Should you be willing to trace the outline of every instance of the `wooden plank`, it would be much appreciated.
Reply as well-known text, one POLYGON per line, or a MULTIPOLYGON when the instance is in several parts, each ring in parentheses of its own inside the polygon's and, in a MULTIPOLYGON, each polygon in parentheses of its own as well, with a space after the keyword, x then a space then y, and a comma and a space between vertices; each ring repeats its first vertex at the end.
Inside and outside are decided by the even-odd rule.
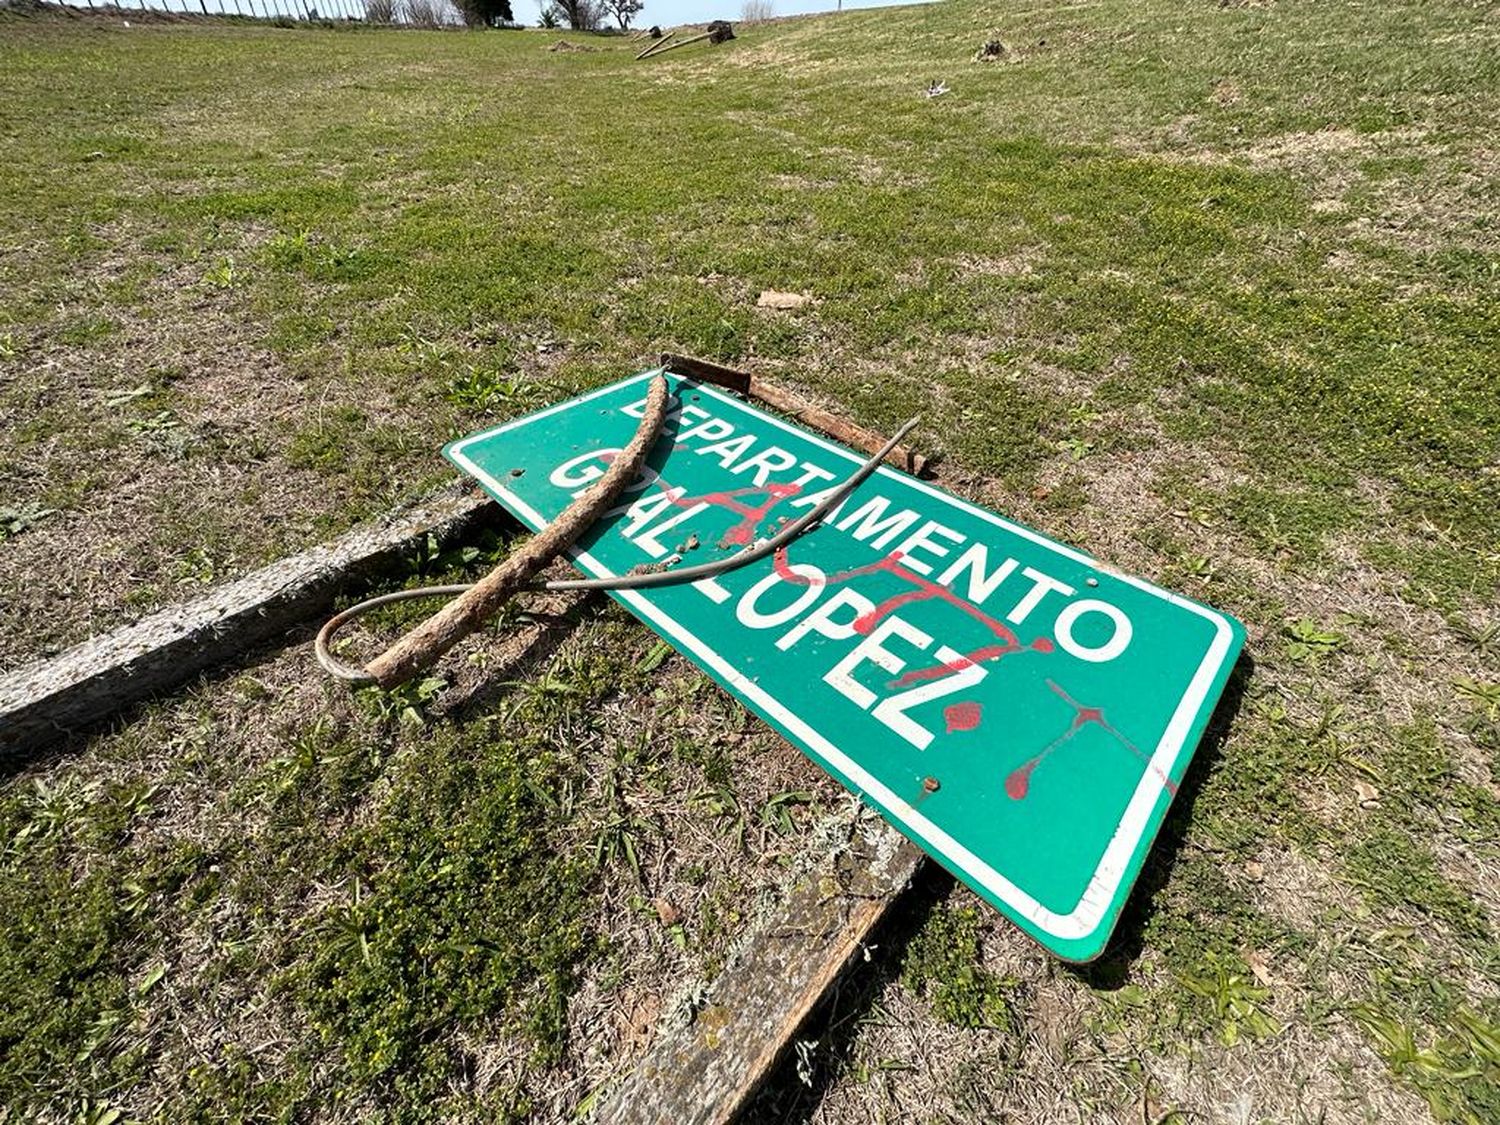
POLYGON ((668 32, 663 36, 653 41, 636 56, 637 61, 649 55, 675 36, 677 31, 673 30, 668 32))
MULTIPOLYGON (((450 488, 407 509, 360 526, 340 538, 275 563, 215 589, 192 602, 162 610, 138 622, 81 643, 55 657, 0 674, 0 756, 27 752, 87 729, 121 708, 174 688, 202 670, 239 657, 246 649, 329 607, 342 584, 392 569, 405 554, 432 536, 445 543, 483 522, 509 520, 496 504, 468 486, 450 488)), ((320 674, 310 662, 310 674, 320 674)))
POLYGON ((861 945, 891 909, 926 860, 922 853, 892 828, 875 821, 857 833, 849 847, 795 886, 778 912, 762 923, 722 972, 693 1020, 684 1028, 663 1031, 597 1115, 599 1125, 727 1125, 744 1109, 818 1004, 849 964, 862 960, 861 945))

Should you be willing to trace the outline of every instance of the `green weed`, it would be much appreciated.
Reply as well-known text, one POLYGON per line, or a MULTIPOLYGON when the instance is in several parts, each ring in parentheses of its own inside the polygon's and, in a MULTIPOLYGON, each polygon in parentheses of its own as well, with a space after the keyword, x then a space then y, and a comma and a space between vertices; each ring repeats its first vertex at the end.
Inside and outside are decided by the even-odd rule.
POLYGON ((448 381, 445 396, 450 403, 476 413, 488 413, 504 408, 512 410, 540 404, 546 400, 547 387, 529 383, 516 376, 505 376, 496 368, 468 365, 448 381))
POLYGON ((57 514, 56 509, 46 507, 38 503, 29 502, 21 505, 0 507, 0 542, 25 532, 43 520, 57 514))
POLYGON ((413 679, 389 689, 374 687, 359 688, 356 693, 369 713, 383 723, 395 722, 420 728, 427 720, 427 712, 431 705, 438 700, 449 685, 449 681, 443 676, 426 676, 413 679))
POLYGON ((1423 1047, 1411 1026, 1371 1005, 1362 1005, 1353 1012, 1390 1068, 1409 1083, 1426 1099, 1435 1119, 1441 1122, 1460 1122, 1464 1125, 1486 1125, 1500 1115, 1500 1027, 1479 1013, 1463 1008, 1456 1009, 1446 1022, 1442 1035, 1423 1047))
POLYGON ((1284 629, 1287 639, 1283 649, 1289 659, 1297 663, 1317 664, 1322 658, 1335 651, 1343 644, 1345 637, 1341 634, 1327 629, 1308 619, 1301 619, 1288 624, 1284 629))
POLYGON ((1254 983, 1248 970, 1214 953, 1207 953, 1197 973, 1183 974, 1178 978, 1183 987, 1206 1004, 1212 1026, 1225 1046, 1233 1047, 1244 1036, 1263 1038, 1275 1034, 1280 1026, 1263 1008, 1269 994, 1266 989, 1254 983))
POLYGON ((1466 677, 1462 677, 1454 681, 1453 687, 1459 699, 1466 701, 1492 721, 1500 717, 1500 683, 1482 683, 1466 677))
POLYGON ((903 957, 901 975, 902 985, 930 999, 937 1017, 961 1027, 973 1028, 1012 1029, 1016 1020, 1009 999, 1010 983, 982 967, 979 946, 980 918, 976 908, 938 906, 912 940, 903 957))
POLYGON ((220 289, 232 289, 242 280, 242 275, 237 271, 234 258, 226 255, 204 272, 203 281, 205 285, 220 289))
POLYGON ((814 795, 808 791, 799 790, 779 793, 771 797, 761 809, 761 823, 779 835, 790 835, 796 828, 794 813, 795 808, 810 805, 814 795))

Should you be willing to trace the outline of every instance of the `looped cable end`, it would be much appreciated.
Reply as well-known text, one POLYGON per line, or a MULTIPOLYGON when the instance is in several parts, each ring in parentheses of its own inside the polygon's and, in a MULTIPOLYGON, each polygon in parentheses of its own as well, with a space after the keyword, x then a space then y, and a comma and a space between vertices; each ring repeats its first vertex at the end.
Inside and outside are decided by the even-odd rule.
POLYGON ((331 649, 337 633, 347 624, 383 605, 411 599, 433 597, 453 597, 468 591, 473 584, 451 584, 396 591, 367 599, 348 608, 327 621, 315 637, 314 650, 317 661, 323 669, 333 676, 356 686, 373 686, 378 683, 377 678, 364 669, 342 661, 332 653, 331 649))

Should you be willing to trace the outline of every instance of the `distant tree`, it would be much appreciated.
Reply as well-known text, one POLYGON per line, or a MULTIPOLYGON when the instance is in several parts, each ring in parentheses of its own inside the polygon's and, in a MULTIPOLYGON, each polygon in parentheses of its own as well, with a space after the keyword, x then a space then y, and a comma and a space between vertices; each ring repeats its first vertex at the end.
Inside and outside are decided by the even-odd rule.
POLYGON ((604 0, 606 9, 617 19, 621 30, 628 30, 631 20, 640 13, 644 5, 642 0, 604 0))
POLYGON ((555 0, 554 6, 561 18, 566 19, 571 29, 583 31, 596 30, 599 26, 602 0, 555 0))
POLYGON ((496 27, 513 22, 513 14, 511 0, 453 0, 466 26, 473 27, 496 27))
POLYGON ((770 19, 774 14, 774 5, 772 0, 744 0, 741 15, 742 21, 747 23, 760 22, 770 19))
POLYGON ((540 10, 538 26, 545 29, 555 29, 560 27, 562 16, 553 0, 544 0, 539 6, 540 10))
POLYGON ((444 18, 451 13, 451 9, 446 7, 445 0, 400 0, 398 15, 401 22, 424 28, 438 28, 448 21, 444 18))

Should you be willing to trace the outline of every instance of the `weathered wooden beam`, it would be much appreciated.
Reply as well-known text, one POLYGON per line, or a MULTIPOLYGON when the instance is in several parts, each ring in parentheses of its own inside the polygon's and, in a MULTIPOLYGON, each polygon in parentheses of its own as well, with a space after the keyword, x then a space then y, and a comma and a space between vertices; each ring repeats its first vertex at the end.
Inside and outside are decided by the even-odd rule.
POLYGON ((667 32, 664 36, 655 39, 635 57, 637 61, 655 52, 660 47, 675 36, 676 31, 672 30, 667 32))
POLYGON ((780 909, 753 932, 710 989, 705 1003, 685 1028, 664 1030, 599 1112, 598 1125, 728 1125, 743 1111, 823 997, 851 962, 859 960, 862 944, 891 909, 925 861, 923 854, 893 829, 879 822, 866 822, 847 849, 797 883, 780 909))
POLYGON ((90 727, 119 709, 174 688, 202 670, 239 657, 248 648, 327 608, 343 584, 388 570, 430 535, 445 543, 483 522, 509 520, 493 501, 467 486, 444 490, 410 508, 358 527, 340 538, 275 563, 215 589, 193 601, 157 612, 138 622, 81 643, 55 657, 0 674, 0 759, 18 752, 24 753, 90 727))
POLYGON ((653 49, 638 55, 637 59, 645 57, 653 57, 661 53, 665 53, 683 46, 690 45, 711 38, 710 34, 706 32, 693 37, 678 41, 670 45, 663 46, 665 39, 653 45, 653 49))

